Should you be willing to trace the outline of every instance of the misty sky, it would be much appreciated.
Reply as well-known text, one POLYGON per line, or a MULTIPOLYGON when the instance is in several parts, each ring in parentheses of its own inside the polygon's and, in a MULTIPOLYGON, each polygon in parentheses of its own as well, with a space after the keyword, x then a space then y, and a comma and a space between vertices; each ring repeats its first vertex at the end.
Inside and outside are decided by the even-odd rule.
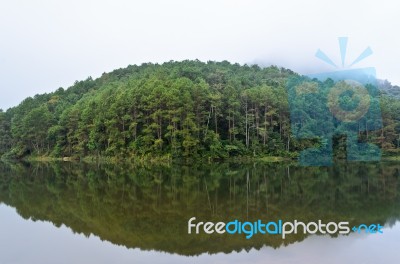
POLYGON ((349 37, 346 62, 351 63, 368 45, 375 53, 352 68, 376 67, 378 78, 388 79, 394 84, 400 84, 400 68, 396 66, 400 61, 399 13, 400 9, 397 1, 339 0, 334 1, 314 0, 299 1, 277 0, 225 0, 212 0, 192 1, 184 0, 102 1, 69 0, 65 1, 38 0, 14 1, 0 0, 0 88, 2 92, 0 99, 0 108, 6 109, 16 105, 26 97, 41 93, 54 91, 59 87, 67 88, 77 80, 85 79, 89 76, 98 77, 103 73, 132 64, 140 64, 144 62, 162 62, 172 60, 197 59, 202 61, 213 60, 227 60, 233 62, 246 63, 275 64, 305 74, 333 70, 333 68, 315 57, 316 50, 320 48, 337 64, 341 64, 337 38, 343 36, 349 37))

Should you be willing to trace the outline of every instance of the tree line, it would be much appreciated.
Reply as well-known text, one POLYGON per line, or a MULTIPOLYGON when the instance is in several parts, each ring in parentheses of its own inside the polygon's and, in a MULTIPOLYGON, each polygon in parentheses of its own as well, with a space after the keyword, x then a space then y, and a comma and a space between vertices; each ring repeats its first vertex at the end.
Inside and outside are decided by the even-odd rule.
MULTIPOLYGON (((78 81, 67 89, 60 88, 54 92, 27 98, 21 104, 6 111, 0 111, 0 155, 7 158, 22 158, 30 155, 60 157, 80 157, 95 156, 118 157, 166 156, 172 158, 225 158, 235 156, 259 156, 263 155, 295 157, 299 151, 316 143, 312 140, 299 140, 293 137, 290 128, 290 118, 286 87, 287 78, 299 75, 290 70, 273 66, 263 68, 256 65, 240 65, 227 62, 202 62, 196 61, 169 62, 162 64, 151 64, 133 65, 107 73, 96 79, 89 78, 83 81, 78 81)), ((377 143, 386 150, 396 152, 399 147, 400 123, 400 105, 399 100, 382 92, 380 96, 383 128, 379 131, 370 134, 368 141, 377 143)), ((344 154, 341 141, 337 140, 339 156, 344 154)))

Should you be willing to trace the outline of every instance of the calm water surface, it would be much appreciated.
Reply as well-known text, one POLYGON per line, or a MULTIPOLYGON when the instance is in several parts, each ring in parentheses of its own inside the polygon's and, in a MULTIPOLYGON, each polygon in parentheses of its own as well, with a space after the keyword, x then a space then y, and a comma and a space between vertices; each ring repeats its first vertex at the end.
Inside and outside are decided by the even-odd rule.
POLYGON ((106 165, 98 166, 68 163, 36 164, 0 164, 0 263, 160 263, 399 263, 400 223, 400 166, 396 163, 339 163, 329 168, 306 168, 291 164, 216 164, 184 166, 116 166, 106 165), (313 221, 349 221, 351 225, 379 223, 385 226, 381 235, 352 233, 345 236, 291 234, 284 240, 274 235, 256 235, 248 240, 242 235, 187 235, 187 220, 193 216, 202 221, 229 221, 235 219, 246 221, 262 220, 313 221))

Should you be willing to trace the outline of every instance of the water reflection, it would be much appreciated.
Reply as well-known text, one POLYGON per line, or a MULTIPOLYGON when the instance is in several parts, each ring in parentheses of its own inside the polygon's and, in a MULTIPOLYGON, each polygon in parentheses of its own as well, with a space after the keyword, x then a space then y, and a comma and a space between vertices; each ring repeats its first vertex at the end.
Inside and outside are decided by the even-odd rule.
MULTIPOLYGON (((187 220, 193 216, 205 221, 214 221, 270 219, 313 221, 320 219, 327 221, 350 221, 352 225, 363 223, 376 223, 393 225, 400 214, 399 165, 390 163, 342 163, 330 168, 307 168, 281 164, 213 164, 197 166, 133 166, 129 167, 108 165, 96 166, 68 163, 41 164, 0 164, 0 202, 15 208, 20 216, 26 219, 49 221, 59 228, 64 225, 76 233, 88 237, 92 235, 102 240, 129 248, 160 251, 187 256, 199 256, 205 260, 204 253, 212 254, 217 259, 220 253, 243 252, 262 249, 257 255, 269 252, 271 258, 286 250, 281 246, 303 241, 307 236, 303 234, 290 235, 284 240, 277 236, 257 235, 247 241, 243 235, 187 235, 187 220)), ((341 244, 348 236, 332 239, 320 236, 314 236, 305 242, 293 244, 289 248, 297 248, 314 243, 316 251, 321 238, 341 244)), ((388 239, 386 234, 375 238, 370 236, 351 234, 352 239, 388 239)), ((1 228, 6 228, 3 222, 1 228)))

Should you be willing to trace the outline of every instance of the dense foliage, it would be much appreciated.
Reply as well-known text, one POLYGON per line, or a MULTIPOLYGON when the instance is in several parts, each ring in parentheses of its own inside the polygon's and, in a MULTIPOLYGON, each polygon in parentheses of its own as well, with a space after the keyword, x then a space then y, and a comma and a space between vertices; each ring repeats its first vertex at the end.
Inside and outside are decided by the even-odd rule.
MULTIPOLYGON (((18 106, 4 112, 0 110, 0 154, 5 157, 20 158, 30 155, 62 157, 106 156, 114 157, 165 156, 173 158, 189 157, 194 158, 200 157, 223 158, 232 156, 269 155, 294 157, 298 151, 315 143, 315 141, 294 139, 290 132, 290 124, 286 88, 286 81, 291 76, 296 76, 295 72, 273 66, 265 68, 221 62, 182 61, 160 64, 143 64, 139 66, 134 65, 105 74, 95 80, 91 78, 76 83, 68 89, 60 88, 53 93, 38 95, 26 99, 18 106)), ((380 144, 382 148, 392 150, 399 147, 400 119, 400 101, 390 96, 381 96, 381 103, 384 129, 370 134, 368 140, 380 144)), ((338 148, 340 153, 340 140, 337 141, 338 148)))

